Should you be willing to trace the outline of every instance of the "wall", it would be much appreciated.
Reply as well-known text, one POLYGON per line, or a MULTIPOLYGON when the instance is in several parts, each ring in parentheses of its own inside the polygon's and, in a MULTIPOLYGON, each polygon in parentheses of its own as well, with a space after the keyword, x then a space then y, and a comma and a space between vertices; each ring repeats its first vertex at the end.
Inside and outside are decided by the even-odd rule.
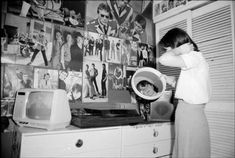
MULTIPOLYGON (((156 56, 153 50, 152 21, 147 18, 147 25, 146 29, 148 36, 147 40, 143 41, 135 41, 132 39, 127 39, 117 36, 105 36, 100 33, 88 31, 87 26, 88 22, 96 18, 96 9, 99 1, 70 1, 69 4, 64 1, 47 1, 41 6, 47 6, 48 8, 42 9, 29 1, 30 7, 25 16, 21 13, 27 9, 22 9, 23 1, 3 1, 5 8, 2 9, 2 20, 1 33, 2 41, 6 41, 6 43, 2 42, 1 59, 1 85, 3 85, 1 89, 1 104, 4 104, 5 110, 5 115, 11 115, 16 91, 21 88, 38 88, 65 89, 67 93, 71 108, 77 108, 85 104, 102 103, 106 104, 115 103, 126 103, 135 104, 128 89, 127 79, 140 67, 147 66, 155 67, 155 61, 150 56, 156 56), (93 63, 98 71, 98 76, 96 77, 98 90, 96 90, 96 85, 86 79, 86 65, 89 65, 89 73, 93 63), (144 65, 139 65, 139 55, 141 52, 141 46, 145 46, 149 54, 144 65), (101 83, 103 68, 102 64, 105 64, 107 80, 105 84, 107 93, 102 95, 102 85, 101 83), (44 42, 37 46, 38 52, 35 51, 35 43, 41 31, 43 29, 45 38, 44 42), (64 51, 64 55, 60 54, 65 50, 64 45, 67 40, 67 34, 71 34, 72 40, 69 51, 64 51), (121 77, 120 81, 115 78, 115 69, 121 66, 121 77), (75 47, 80 33, 81 39, 82 49, 75 47), (61 40, 56 44, 56 32, 61 31, 61 40), (115 46, 113 50, 111 45, 105 44, 105 40, 110 42, 114 41, 115 46), (71 8, 75 5, 83 6, 82 10, 71 8), (97 41, 101 41, 102 45, 99 51, 97 41), (45 86, 44 82, 46 83, 50 82, 51 84, 45 86), (45 46, 45 56, 42 52, 45 46), (119 42, 120 49, 116 48, 119 42), (65 60, 71 55, 71 59, 65 60), (58 50, 55 49, 58 44, 58 50), (31 59, 36 55, 34 60, 31 59), (88 82, 89 88, 86 87, 88 82)), ((131 1, 131 5, 138 8, 142 8, 140 2, 131 1)), ((135 17, 139 9, 135 9, 133 15, 135 17)))

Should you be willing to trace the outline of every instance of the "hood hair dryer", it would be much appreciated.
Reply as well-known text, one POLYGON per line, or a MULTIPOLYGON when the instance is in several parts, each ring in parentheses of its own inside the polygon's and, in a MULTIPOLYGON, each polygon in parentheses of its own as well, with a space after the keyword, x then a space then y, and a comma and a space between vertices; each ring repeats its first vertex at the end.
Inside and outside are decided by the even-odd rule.
MULTIPOLYGON (((174 109, 173 104, 170 103, 170 102, 172 95, 172 91, 166 91, 166 81, 164 75, 157 70, 153 68, 149 67, 145 67, 137 70, 133 75, 131 82, 131 86, 134 92, 137 96, 137 101, 139 105, 140 114, 141 114, 143 118, 150 121, 154 120, 155 121, 169 121, 171 118, 174 109), (150 89, 151 91, 155 90, 155 92, 150 94, 153 94, 151 95, 147 95, 140 90, 139 85, 142 83, 146 83, 150 85, 156 89, 150 89)), ((148 87, 144 85, 143 85, 143 87, 148 87)), ((145 90, 148 91, 150 90, 145 90)))

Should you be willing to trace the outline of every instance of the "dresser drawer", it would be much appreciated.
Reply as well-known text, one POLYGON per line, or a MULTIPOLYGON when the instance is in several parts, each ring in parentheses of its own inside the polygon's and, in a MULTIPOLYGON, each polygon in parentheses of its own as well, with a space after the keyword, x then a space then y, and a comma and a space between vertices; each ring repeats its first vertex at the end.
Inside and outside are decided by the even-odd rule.
POLYGON ((29 158, 36 157, 93 157, 117 157, 120 155, 121 141, 121 136, 120 129, 111 129, 107 130, 97 130, 78 132, 71 132, 65 133, 49 134, 31 135, 27 135, 22 137, 21 152, 21 157, 31 157, 29 158))
POLYGON ((173 140, 163 140, 165 141, 152 142, 143 144, 127 146, 123 146, 122 153, 121 157, 138 157, 145 158, 149 157, 153 158, 162 156, 169 155, 172 153, 172 148, 173 140))
POLYGON ((173 131, 174 126, 169 124, 165 124, 161 125, 157 124, 152 124, 148 125, 145 125, 129 126, 124 127, 122 132, 123 140, 123 145, 131 145, 143 143, 147 142, 156 141, 174 138, 173 131))

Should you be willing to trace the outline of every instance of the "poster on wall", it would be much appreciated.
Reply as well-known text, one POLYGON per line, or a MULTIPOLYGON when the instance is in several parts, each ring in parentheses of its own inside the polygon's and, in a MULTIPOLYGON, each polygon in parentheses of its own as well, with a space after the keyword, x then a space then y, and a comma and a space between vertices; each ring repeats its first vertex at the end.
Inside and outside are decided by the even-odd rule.
POLYGON ((83 31, 79 29, 72 29, 68 27, 59 25, 54 25, 53 39, 51 53, 50 63, 50 67, 56 69, 62 69, 67 71, 71 70, 78 71, 82 71, 83 51, 83 31))
POLYGON ((138 67, 151 67, 156 68, 156 53, 155 48, 151 45, 143 43, 139 43, 138 45, 137 62, 138 67))
POLYGON ((108 53, 106 55, 106 61, 108 62, 120 64, 121 62, 121 55, 122 51, 121 46, 122 39, 109 36, 108 39, 110 43, 110 49, 108 53))
POLYGON ((27 53, 29 52, 23 51, 27 49, 23 49, 25 45, 25 44, 21 43, 22 39, 21 41, 20 35, 23 34, 25 35, 25 40, 29 32, 29 29, 27 29, 30 25, 30 19, 23 18, 12 14, 6 14, 5 22, 3 26, 1 41, 2 50, 1 61, 3 63, 16 63, 16 58, 25 58, 23 57, 29 54, 27 53))
POLYGON ((46 69, 42 68, 34 67, 34 88, 51 89, 57 89, 58 87, 58 70, 48 69, 46 69))
POLYGON ((89 60, 84 60, 83 65, 84 69, 83 70, 83 92, 82 101, 85 102, 107 102, 108 100, 107 96, 108 92, 107 85, 108 85, 107 74, 106 76, 108 69, 108 64, 106 63, 97 62, 89 60))
POLYGON ((86 8, 86 30, 89 31, 107 35, 109 36, 118 37, 123 39, 127 39, 132 40, 138 42, 147 42, 154 43, 151 37, 153 33, 153 23, 141 14, 141 9, 142 1, 137 1, 131 0, 126 2, 117 0, 103 0, 101 1, 88 1, 86 8))
POLYGON ((120 64, 113 63, 109 63, 108 76, 108 96, 109 102, 116 103, 131 103, 131 97, 129 92, 125 87, 126 67, 120 64))
POLYGON ((59 83, 58 88, 60 89, 64 89, 66 91, 70 106, 70 108, 78 108, 79 105, 81 105, 82 93, 82 72, 70 71, 59 70, 59 83))
POLYGON ((137 58, 138 44, 137 42, 131 41, 131 47, 128 59, 129 59, 128 62, 128 66, 135 66, 136 68, 137 64, 137 58))
POLYGON ((106 35, 111 36, 117 37, 118 35, 118 26, 116 21, 112 19, 111 18, 111 14, 110 9, 108 5, 105 0, 102 0, 98 1, 87 1, 86 10, 86 25, 85 29, 88 31, 106 35))
POLYGON ((16 91, 22 88, 34 88, 33 85, 34 80, 33 73, 33 67, 29 66, 12 64, 5 64, 4 67, 3 86, 3 93, 2 97, 5 98, 14 98, 15 96, 16 91))
POLYGON ((153 17, 157 16, 166 12, 172 9, 180 6, 185 5, 192 0, 162 0, 160 1, 153 1, 153 17))
POLYGON ((26 24, 26 32, 21 32, 20 31, 19 36, 20 54, 16 56, 16 63, 18 64, 29 65, 47 67, 49 66, 49 62, 51 55, 52 44, 52 40, 53 24, 46 22, 42 22, 38 20, 31 20, 29 21, 31 22, 26 24))
POLYGON ((156 46, 153 46, 148 44, 147 53, 148 51, 148 62, 146 66, 149 67, 156 68, 156 46))
POLYGON ((33 19, 38 19, 42 21, 47 21, 64 25, 71 27, 84 27, 85 15, 85 10, 86 0, 75 1, 57 0, 22 0, 12 1, 8 0, 7 12, 8 12, 24 17, 29 17, 33 19))
POLYGON ((85 33, 84 42, 84 51, 83 53, 84 59, 89 60, 98 61, 102 61, 103 55, 103 45, 104 47, 103 40, 103 35, 101 34, 86 31, 85 33))
POLYGON ((126 39, 124 39, 123 41, 122 39, 121 47, 122 49, 121 62, 122 65, 127 66, 129 62, 129 58, 130 54, 129 56, 131 49, 131 41, 126 39))

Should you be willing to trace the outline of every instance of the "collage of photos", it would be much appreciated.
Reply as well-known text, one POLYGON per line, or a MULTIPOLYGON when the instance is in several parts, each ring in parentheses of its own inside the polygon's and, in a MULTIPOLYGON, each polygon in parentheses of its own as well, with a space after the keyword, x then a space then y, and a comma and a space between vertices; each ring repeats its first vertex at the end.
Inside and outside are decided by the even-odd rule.
POLYGON ((153 17, 157 16, 166 12, 174 8, 185 5, 192 0, 160 0, 158 1, 153 1, 153 17))
POLYGON ((145 42, 153 44, 152 33, 153 35, 153 23, 148 19, 141 14, 141 8, 137 7, 142 5, 141 1, 128 0, 124 1, 118 0, 109 0, 91 1, 87 0, 87 6, 86 10, 89 10, 89 12, 86 12, 86 30, 92 32, 103 34, 108 36, 117 37, 122 39, 126 39, 137 42, 145 42))
POLYGON ((141 43, 140 36, 148 24, 141 18, 132 6, 136 6, 132 0, 126 2, 105 0, 101 1, 83 1, 79 2, 71 1, 67 4, 64 0, 46 2, 36 4, 35 1, 25 1, 9 2, 7 6, 3 28, 1 31, 1 68, 3 73, 1 73, 1 95, 1 102, 5 105, 9 105, 13 104, 17 90, 24 88, 64 89, 67 94, 69 102, 71 107, 75 108, 86 103, 106 102, 115 103, 136 103, 133 93, 130 90, 130 81, 133 74, 138 68, 146 66, 155 66, 149 63, 155 55, 151 45, 144 39, 141 43), (78 25, 74 21, 65 22, 65 13, 70 12, 72 20, 74 14, 78 14, 84 26, 78 25), (85 5, 87 12, 74 9, 72 2, 85 5), (117 8, 121 9, 124 12, 118 12, 117 8), (102 24, 107 27, 102 27, 96 24, 102 24), (47 6, 42 8, 36 5, 47 6), (28 4, 28 10, 22 7, 27 7, 28 4), (116 27, 111 27, 113 23, 116 27))

